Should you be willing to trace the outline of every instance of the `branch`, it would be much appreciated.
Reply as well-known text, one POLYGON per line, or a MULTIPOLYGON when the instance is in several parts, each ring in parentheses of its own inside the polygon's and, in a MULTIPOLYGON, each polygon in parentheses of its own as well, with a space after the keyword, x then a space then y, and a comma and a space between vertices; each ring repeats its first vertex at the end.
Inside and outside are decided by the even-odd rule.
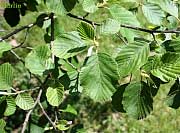
POLYGON ((38 100, 39 102, 42 94, 42 90, 41 88, 38 94, 38 96, 36 100, 32 109, 28 111, 27 115, 26 113, 26 118, 25 118, 21 132, 22 133, 24 133, 26 129, 26 127, 28 123, 30 116, 32 112, 38 103, 38 100))
POLYGON ((41 103, 40 102, 39 100, 38 103, 43 113, 48 120, 52 125, 55 130, 56 130, 56 126, 49 116, 48 115, 44 109, 41 103))
MULTIPOLYGON (((178 30, 152 30, 144 28, 142 28, 134 26, 123 24, 119 24, 121 25, 119 26, 124 28, 136 30, 149 33, 151 34, 156 33, 180 33, 180 31, 178 30)), ((93 25, 101 26, 102 24, 101 23, 97 23, 90 20, 86 19, 82 16, 79 16, 69 13, 66 15, 68 16, 75 19, 81 20, 90 24, 93 25)))
POLYGON ((18 29, 16 29, 10 33, 2 37, 0 37, 0 42, 1 42, 6 39, 7 39, 17 33, 25 29, 28 29, 34 26, 35 25, 37 24, 35 23, 31 24, 29 24, 21 27, 18 29))
POLYGON ((65 59, 62 59, 75 70, 78 72, 79 72, 78 68, 72 64, 72 63, 65 59))
POLYGON ((40 90, 38 94, 37 98, 32 109, 28 111, 28 114, 27 112, 26 117, 24 121, 23 126, 21 133, 24 133, 29 120, 29 118, 32 112, 38 103, 39 101, 40 103, 41 94, 42 96, 42 91, 44 87, 44 86, 47 82, 50 76, 49 74, 45 79, 43 83, 40 81, 41 85, 39 88, 40 90))
POLYGON ((88 23, 92 25, 95 25, 100 26, 102 24, 94 22, 84 18, 85 17, 79 16, 77 16, 73 14, 69 13, 66 15, 75 19, 81 20, 88 23))
POLYGON ((16 49, 22 46, 25 42, 27 38, 29 30, 29 27, 26 31, 24 38, 24 40, 17 46, 12 48, 12 49, 16 49))
POLYGON ((37 90, 37 88, 33 89, 26 90, 18 91, 11 93, 1 91, 3 92, 0 92, 0 95, 15 95, 26 92, 33 91, 37 90))
POLYGON ((124 28, 136 30, 149 33, 151 34, 156 33, 180 33, 180 31, 178 30, 152 30, 138 27, 127 25, 122 24, 119 26, 124 28))
MULTIPOLYGON (((36 25, 37 25, 37 22, 34 22, 34 23, 26 25, 14 30, 15 31, 13 31, 2 37, 0 37, 0 42, 2 42, 2 41, 7 39, 12 36, 25 29, 27 29, 31 28, 36 25)), ((50 17, 46 17, 41 21, 45 21, 50 19, 50 17)))

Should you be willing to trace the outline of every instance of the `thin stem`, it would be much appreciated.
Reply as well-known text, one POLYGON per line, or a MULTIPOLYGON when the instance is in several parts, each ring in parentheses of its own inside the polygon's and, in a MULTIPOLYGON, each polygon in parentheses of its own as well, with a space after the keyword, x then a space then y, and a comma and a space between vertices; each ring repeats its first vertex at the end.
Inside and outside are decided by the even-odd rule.
POLYGON ((37 24, 35 23, 31 24, 29 24, 21 27, 18 29, 16 29, 10 33, 0 38, 0 42, 6 39, 7 39, 12 36, 25 29, 28 29, 34 26, 35 25, 37 24))
POLYGON ((119 39, 123 41, 122 42, 126 45, 128 45, 128 43, 122 36, 117 33, 118 34, 116 34, 119 39))
POLYGON ((48 115, 44 109, 41 103, 40 102, 39 100, 38 103, 43 113, 48 120, 52 125, 55 130, 56 130, 56 126, 49 116, 48 115))
POLYGON ((69 60, 64 59, 63 60, 75 70, 78 72, 79 72, 78 68, 68 61, 69 60))
POLYGON ((0 95, 16 95, 22 93, 33 91, 38 90, 38 88, 34 88, 36 89, 31 89, 27 90, 17 91, 12 93, 4 92, 0 92, 0 95))
POLYGON ((24 37, 24 40, 17 46, 11 49, 16 49, 22 46, 25 42, 26 41, 29 30, 28 28, 24 37))
MULTIPOLYGON (((2 41, 7 39, 12 36, 18 33, 23 30, 32 28, 33 26, 37 25, 37 22, 35 22, 30 24, 29 24, 21 27, 17 29, 16 29, 13 31, 2 37, 0 37, 0 42, 2 42, 2 41)), ((47 17, 42 20, 43 21, 45 21, 50 19, 51 18, 47 17)))
POLYGON ((138 27, 129 25, 121 24, 120 26, 125 28, 130 29, 136 30, 149 33, 151 34, 156 33, 180 33, 180 31, 178 30, 152 30, 138 27))
POLYGON ((20 61, 24 64, 26 63, 20 58, 22 57, 20 57, 12 50, 9 51, 20 61))
POLYGON ((32 109, 28 111, 27 115, 26 113, 26 118, 25 118, 21 132, 22 133, 24 133, 26 129, 30 116, 32 112, 38 103, 38 100, 39 102, 42 94, 42 90, 41 88, 38 94, 37 98, 32 109))
POLYGON ((95 25, 100 26, 102 24, 94 22, 84 18, 83 16, 77 16, 73 14, 69 13, 66 15, 72 18, 84 21, 92 25, 95 25))
MULTIPOLYGON (((180 33, 180 31, 178 30, 155 30, 157 29, 153 30, 155 29, 152 30, 144 28, 142 28, 134 26, 123 24, 122 24, 119 26, 124 28, 136 30, 149 33, 151 34, 156 33, 180 33)), ((79 16, 69 13, 66 15, 75 19, 81 20, 90 24, 93 25, 101 26, 101 23, 94 22, 84 18, 83 16, 79 16)))
POLYGON ((41 99, 42 92, 44 88, 44 86, 47 82, 50 76, 48 75, 45 79, 43 83, 42 82, 40 79, 41 86, 38 88, 40 89, 37 97, 33 107, 31 110, 30 109, 26 115, 26 117, 24 121, 23 126, 21 133, 24 133, 28 122, 31 114, 34 109, 38 103, 39 101, 40 103, 40 97, 41 99))

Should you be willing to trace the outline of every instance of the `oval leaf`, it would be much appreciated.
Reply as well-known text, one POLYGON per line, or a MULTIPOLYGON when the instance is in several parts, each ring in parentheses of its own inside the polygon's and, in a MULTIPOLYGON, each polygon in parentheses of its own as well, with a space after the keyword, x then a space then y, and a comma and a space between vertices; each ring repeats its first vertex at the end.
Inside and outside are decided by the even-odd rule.
POLYGON ((180 87, 179 80, 176 80, 176 81, 170 89, 170 90, 167 97, 166 102, 167 103, 169 107, 171 107, 175 109, 178 109, 180 106, 180 100, 179 102, 180 96, 180 87))
POLYGON ((142 6, 142 10, 144 15, 150 23, 154 24, 155 25, 161 25, 162 21, 165 16, 164 12, 161 10, 159 6, 152 4, 147 4, 142 6))
POLYGON ((48 70, 54 68, 53 62, 50 55, 51 55, 50 51, 48 47, 49 46, 44 45, 40 45, 40 46, 35 47, 27 56, 25 59, 25 65, 31 72, 35 74, 42 75, 45 70, 48 70))
POLYGON ((95 34, 94 29, 90 24, 83 22, 81 22, 77 28, 78 31, 80 36, 83 40, 94 40, 95 34))
POLYGON ((157 58, 155 63, 154 61, 153 67, 151 71, 152 74, 157 77, 161 79, 162 81, 167 82, 171 80, 175 80, 176 78, 180 76, 180 54, 172 53, 167 53, 162 56, 163 57, 157 57, 159 58, 157 61, 157 58))
POLYGON ((141 119, 146 117, 153 109, 153 99, 151 95, 149 86, 146 83, 142 82, 140 83, 133 83, 128 85, 125 90, 123 96, 123 102, 122 100, 123 106, 128 115, 136 119, 141 119))
POLYGON ((98 8, 95 4, 94 0, 84 0, 82 4, 82 6, 84 10, 85 11, 90 13, 94 13, 97 9, 98 11, 98 8))
POLYGON ((20 95, 19 93, 15 100, 17 107, 18 105, 21 109, 25 110, 28 110, 32 108, 33 108, 34 104, 34 101, 32 97, 27 93, 21 93, 20 95))
POLYGON ((127 76, 129 74, 137 70, 143 65, 145 64, 148 58, 149 52, 150 52, 149 45, 145 42, 135 42, 131 44, 124 47, 123 46, 119 53, 117 57, 116 58, 117 64, 118 62, 118 67, 120 74, 121 77, 127 76))
POLYGON ((6 98, 7 104, 7 106, 4 114, 5 116, 9 116, 15 113, 16 109, 16 105, 15 100, 13 97, 10 96, 6 98))
POLYGON ((8 63, 6 63, 1 65, 0 66, 0 90, 8 90, 12 88, 11 85, 12 87, 13 77, 13 70, 12 66, 8 63))
POLYGON ((48 87, 46 94, 47 99, 50 105, 51 104, 53 106, 59 106, 61 103, 63 99, 64 91, 64 89, 63 84, 62 86, 59 82, 58 86, 54 87, 48 87))
POLYGON ((5 42, 1 42, 0 45, 0 59, 2 56, 3 52, 11 50, 12 46, 11 48, 11 45, 5 42))
POLYGON ((54 45, 52 47, 52 53, 58 57, 61 58, 66 59, 70 57, 72 57, 83 51, 86 47, 86 46, 80 37, 78 33, 79 32, 68 32, 70 33, 65 33, 61 35, 60 36, 59 38, 54 41, 54 45))
POLYGON ((131 12, 126 9, 125 8, 118 5, 112 5, 109 10, 110 10, 110 12, 114 19, 116 20, 121 24, 126 24, 136 26, 140 26, 140 24, 135 15, 131 12))
POLYGON ((81 85, 83 88, 83 92, 89 96, 94 100, 100 102, 104 102, 110 100, 111 100, 111 96, 112 96, 116 89, 114 88, 113 83, 115 81, 119 78, 116 62, 108 55, 103 53, 99 53, 96 55, 94 55, 89 58, 85 67, 82 68, 80 75, 80 81, 81 85))
POLYGON ((103 23, 100 27, 100 32, 103 34, 113 34, 117 33, 120 29, 120 25, 119 22, 116 21, 116 20, 108 18, 107 20, 103 22, 103 23))

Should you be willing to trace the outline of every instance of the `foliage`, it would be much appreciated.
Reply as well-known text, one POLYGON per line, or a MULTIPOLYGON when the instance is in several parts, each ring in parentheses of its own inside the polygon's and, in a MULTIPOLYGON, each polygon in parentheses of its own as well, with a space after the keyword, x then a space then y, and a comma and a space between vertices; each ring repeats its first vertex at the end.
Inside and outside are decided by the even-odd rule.
MULTIPOLYGON (((32 132, 36 130, 40 132, 55 130, 82 132, 86 129, 76 127, 75 118, 79 113, 72 104, 79 101, 72 99, 68 103, 68 98, 73 96, 77 98, 81 95, 86 95, 95 102, 103 104, 112 102, 113 108, 120 112, 127 113, 128 116, 137 119, 142 119, 148 116, 153 110, 154 97, 158 94, 161 84, 175 83, 170 88, 166 101, 168 106, 176 109, 180 107, 179 96, 180 59, 179 46, 180 38, 178 29, 179 21, 179 9, 180 5, 177 1, 169 0, 89 0, 25 0, 18 1, 12 0, 11 4, 15 3, 21 5, 21 8, 6 8, 3 15, 4 19, 11 28, 15 27, 14 31, 3 35, 0 39, 0 103, 0 124, 2 128, 0 132, 5 132, 7 123, 6 119, 20 112, 26 113, 22 110, 28 110, 24 120, 22 131, 23 133, 28 129, 32 132), (21 43, 15 44, 8 40, 11 36, 17 36, 17 33, 27 30, 21 43), (36 40, 36 34, 34 33, 31 40, 26 41, 32 29, 36 30, 45 37, 38 38, 42 43, 31 44, 31 41, 36 40), (22 21, 29 15, 31 18, 34 14, 37 19, 26 25, 22 21), (106 43, 105 38, 112 38, 115 36, 120 40, 116 40, 118 45, 106 43), (103 43, 112 46, 113 53, 103 51, 103 43), (64 17, 67 23, 64 27, 60 24, 64 17), (83 16, 75 15, 77 10, 84 15, 83 16), (22 78, 23 82, 17 83, 17 78, 22 78), (100 12, 99 19, 93 17, 100 12), (77 25, 73 25, 73 19, 77 20, 77 25), (18 72, 18 67, 25 72, 18 72), (68 114, 67 117, 60 117, 64 114, 68 114), (17 53, 22 50, 23 55, 17 53), (18 65, 21 61, 22 65, 18 65), (72 26, 73 28, 67 29, 72 26)), ((19 118, 23 116, 19 115, 19 118)))

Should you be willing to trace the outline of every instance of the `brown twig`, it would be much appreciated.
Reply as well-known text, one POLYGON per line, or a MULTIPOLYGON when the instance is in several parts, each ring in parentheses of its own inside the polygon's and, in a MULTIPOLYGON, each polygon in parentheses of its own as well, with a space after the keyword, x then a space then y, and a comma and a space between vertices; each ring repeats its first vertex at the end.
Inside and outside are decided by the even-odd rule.
POLYGON ((158 33, 180 33, 180 31, 178 30, 152 30, 138 27, 129 25, 122 24, 119 26, 129 29, 138 30, 139 31, 146 32, 151 34, 158 33))
MULTIPOLYGON (((180 33, 180 31, 178 30, 158 30, 154 29, 156 30, 152 29, 154 30, 139 27, 133 26, 132 25, 120 24, 121 25, 119 26, 124 28, 136 30, 144 32, 149 33, 153 35, 155 33, 180 33)), ((102 24, 100 23, 94 22, 84 18, 83 16, 79 16, 69 13, 66 15, 75 19, 81 20, 88 23, 92 25, 96 25, 99 26, 102 24)))
POLYGON ((48 120, 56 131, 56 125, 55 124, 48 115, 44 109, 41 103, 40 102, 39 100, 38 103, 43 113, 48 120))
POLYGON ((7 39, 12 36, 25 29, 28 29, 34 26, 35 25, 37 24, 35 23, 31 24, 29 24, 21 27, 17 29, 16 29, 8 34, 2 37, 0 37, 0 42, 6 39, 7 39))
POLYGON ((26 129, 30 116, 32 112, 40 100, 42 94, 42 90, 41 88, 38 94, 37 98, 32 109, 28 111, 27 115, 26 113, 26 118, 25 118, 21 132, 22 133, 24 133, 26 129))
MULTIPOLYGON (((2 42, 2 41, 7 39, 12 36, 23 30, 32 28, 33 26, 37 25, 37 22, 36 22, 29 24, 21 27, 17 29, 16 29, 13 31, 2 37, 0 37, 0 42, 2 42)), ((45 21, 50 19, 50 17, 45 17, 47 18, 42 19, 42 21, 45 21)))
POLYGON ((83 16, 77 16, 73 14, 69 13, 66 15, 72 18, 84 21, 92 25, 95 25, 100 26, 102 24, 94 22, 84 18, 83 16))

